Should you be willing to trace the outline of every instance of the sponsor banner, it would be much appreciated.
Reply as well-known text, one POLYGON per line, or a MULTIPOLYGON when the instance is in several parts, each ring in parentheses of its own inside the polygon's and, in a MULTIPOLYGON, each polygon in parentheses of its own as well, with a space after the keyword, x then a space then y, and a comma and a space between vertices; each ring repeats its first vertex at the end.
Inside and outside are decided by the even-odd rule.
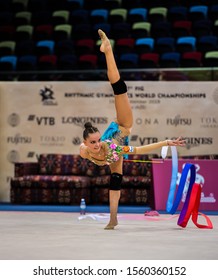
MULTIPOLYGON (((191 163, 195 165, 196 169, 196 178, 195 182, 202 185, 202 190, 199 210, 212 211, 218 211, 218 172, 217 174, 218 166, 218 160, 179 160, 178 168, 177 183, 178 188, 183 168, 186 163, 191 163)), ((153 164, 152 168, 153 170, 154 193, 155 195, 155 210, 166 210, 166 206, 170 185, 172 169, 172 163, 170 159, 166 159, 163 164, 153 164)), ((184 204, 186 196, 189 186, 190 174, 188 175, 183 193, 182 199, 178 208, 178 210, 181 210, 184 204)))
MULTIPOLYGON (((13 162, 18 161, 36 161, 39 153, 68 153, 77 154, 82 140, 82 135, 85 122, 89 121, 103 133, 111 121, 116 119, 114 96, 110 83, 101 81, 97 82, 8 82, 0 83, 0 103, 1 115, 0 122, 1 138, 0 181, 1 185, 0 194, 0 201, 9 199, 9 178, 13 175, 14 169, 13 162)), ((183 136, 187 141, 187 147, 178 149, 179 156, 211 154, 216 154, 218 150, 218 140, 216 136, 218 127, 218 87, 216 82, 157 82, 127 81, 128 93, 134 116, 134 124, 130 141, 132 146, 145 145, 156 141, 183 136)), ((160 150, 155 152, 160 155, 160 150)))

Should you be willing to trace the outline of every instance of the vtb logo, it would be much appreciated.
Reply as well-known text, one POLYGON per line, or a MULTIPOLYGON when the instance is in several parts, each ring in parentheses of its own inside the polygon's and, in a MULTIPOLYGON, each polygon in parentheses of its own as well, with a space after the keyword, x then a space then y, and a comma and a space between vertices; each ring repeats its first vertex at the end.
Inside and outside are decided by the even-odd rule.
POLYGON ((51 126, 55 125, 55 119, 54 117, 50 117, 46 116, 38 117, 34 115, 29 115, 28 120, 29 121, 37 121, 35 122, 39 125, 51 126))

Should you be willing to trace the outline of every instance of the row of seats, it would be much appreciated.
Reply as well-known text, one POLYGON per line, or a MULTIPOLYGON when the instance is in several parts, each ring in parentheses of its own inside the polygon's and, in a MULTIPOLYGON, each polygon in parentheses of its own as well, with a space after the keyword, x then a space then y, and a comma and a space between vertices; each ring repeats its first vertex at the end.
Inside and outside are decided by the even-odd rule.
POLYGON ((133 8, 129 10, 124 8, 114 9, 110 10, 106 9, 95 9, 91 10, 81 9, 77 9, 72 11, 66 10, 61 10, 49 11, 49 10, 30 12, 32 11, 22 11, 14 13, 13 11, 0 11, 0 25, 5 24, 13 24, 17 25, 24 24, 32 24, 34 25, 39 24, 52 23, 53 25, 60 24, 75 24, 79 22, 96 24, 97 23, 108 23, 112 24, 116 23, 125 22, 132 23, 141 21, 153 23, 166 21, 172 23, 179 20, 188 20, 192 22, 200 20, 205 20, 207 19, 213 22, 218 18, 218 4, 209 7, 205 5, 203 6, 192 6, 189 8, 182 6, 168 8, 162 7, 154 7, 149 9, 143 8, 133 8))
POLYGON ((128 23, 119 23, 111 25, 112 24, 102 23, 96 24, 82 23, 73 25, 65 24, 59 24, 54 26, 48 23, 33 26, 33 25, 28 24, 16 26, 12 25, 4 25, 0 26, 0 41, 14 39, 19 40, 25 38, 34 38, 35 40, 42 39, 50 39, 59 40, 59 38, 64 36, 70 38, 98 38, 97 29, 103 29, 107 33, 109 37, 115 39, 125 37, 139 38, 144 37, 151 37, 156 38, 169 36, 176 38, 180 36, 188 36, 192 35, 198 37, 205 35, 214 35, 218 36, 218 18, 212 25, 212 21, 205 20, 201 20, 194 23, 190 21, 179 20, 171 24, 165 22, 152 24, 148 22, 136 22, 132 24, 128 23))
MULTIPOLYGON (((151 52, 158 52, 159 54, 176 51, 180 53, 195 51, 201 51, 203 54, 209 51, 214 51, 218 50, 218 36, 208 35, 197 38, 192 36, 175 38, 169 37, 163 37, 155 39, 153 38, 140 38, 136 39, 130 38, 121 38, 116 40, 110 39, 115 55, 119 55, 123 53, 128 53, 135 52, 139 54, 151 52)), ((0 56, 11 55, 17 55, 34 54, 38 55, 49 54, 75 54, 79 55, 84 54, 93 54, 98 52, 101 41, 100 40, 88 39, 72 40, 67 38, 56 42, 53 40, 41 40, 37 41, 31 40, 23 40, 19 42, 13 41, 4 41, 0 42, 0 56)))
POLYGON ((184 0, 168 1, 153 1, 153 4, 140 0, 77 0, 0 0, 1 7, 0 18, 0 57, 2 70, 20 70, 25 68, 21 62, 26 59, 31 59, 35 69, 60 69, 64 68, 60 62, 69 56, 72 69, 96 69, 96 67, 105 67, 105 61, 99 51, 100 42, 97 31, 101 27, 111 39, 112 46, 120 67, 140 67, 149 65, 153 67, 186 67, 202 67, 217 66, 216 56, 218 49, 218 5, 216 1, 190 0, 188 5, 184 0), (190 58, 184 57, 187 53, 194 56, 191 62, 183 63, 190 58), (171 55, 173 59, 166 63, 165 54, 171 55), (213 56, 214 62, 210 61, 213 56))
POLYGON ((189 7, 195 5, 210 5, 217 4, 216 0, 173 0, 175 1, 169 0, 154 0, 150 1, 144 0, 88 0, 60 0, 62 1, 56 0, 1 0, 1 6, 2 10, 15 10, 13 11, 27 10, 27 9, 32 11, 39 10, 48 10, 61 9, 65 8, 70 10, 78 8, 90 9, 101 8, 111 9, 116 8, 124 8, 129 9, 137 7, 146 7, 144 8, 158 7, 162 6, 168 8, 175 6, 182 6, 189 7))
MULTIPOLYGON (((77 56, 73 54, 59 55, 61 56, 54 55, 44 55, 40 56, 30 55, 26 55, 18 57, 16 56, 4 56, 0 58, 0 71, 18 71, 51 70, 74 70, 78 69, 80 70, 101 69, 105 68, 105 60, 104 56, 99 56, 95 54, 85 54, 77 56)), ((204 54, 200 52, 186 52, 182 54, 175 52, 166 52, 161 55, 158 53, 144 53, 140 55, 137 53, 126 53, 116 57, 118 65, 120 69, 127 68, 167 68, 190 67, 218 67, 218 52, 211 51, 204 54)))

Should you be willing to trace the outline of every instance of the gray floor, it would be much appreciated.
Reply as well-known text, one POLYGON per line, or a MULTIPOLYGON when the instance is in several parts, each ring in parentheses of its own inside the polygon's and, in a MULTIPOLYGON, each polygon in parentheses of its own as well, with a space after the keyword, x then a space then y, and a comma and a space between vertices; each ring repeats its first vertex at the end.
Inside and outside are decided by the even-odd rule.
MULTIPOLYGON (((167 220, 156 221, 144 220, 143 214, 119 214, 119 224, 115 230, 107 231, 103 229, 107 221, 107 214, 103 214, 101 219, 95 220, 89 216, 85 219, 79 220, 79 213, 35 212, 23 212, 1 211, 0 216, 0 260, 24 260, 22 259, 34 260, 38 259, 45 260, 128 260, 218 260, 218 216, 209 216, 213 224, 214 228, 210 230, 197 228, 190 219, 186 228, 182 228, 177 225, 177 218, 170 215, 161 215, 160 217, 167 220)), ((199 223, 205 224, 205 220, 199 216, 199 223)))

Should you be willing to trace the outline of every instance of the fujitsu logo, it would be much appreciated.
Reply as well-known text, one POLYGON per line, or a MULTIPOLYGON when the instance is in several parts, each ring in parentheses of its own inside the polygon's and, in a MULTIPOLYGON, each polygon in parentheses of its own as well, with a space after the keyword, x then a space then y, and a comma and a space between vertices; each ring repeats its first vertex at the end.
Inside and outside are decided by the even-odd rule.
POLYGON ((167 125, 171 125, 175 126, 182 125, 186 125, 190 126, 192 122, 193 121, 189 118, 181 118, 181 116, 179 115, 177 115, 173 118, 167 118, 166 121, 167 125))

